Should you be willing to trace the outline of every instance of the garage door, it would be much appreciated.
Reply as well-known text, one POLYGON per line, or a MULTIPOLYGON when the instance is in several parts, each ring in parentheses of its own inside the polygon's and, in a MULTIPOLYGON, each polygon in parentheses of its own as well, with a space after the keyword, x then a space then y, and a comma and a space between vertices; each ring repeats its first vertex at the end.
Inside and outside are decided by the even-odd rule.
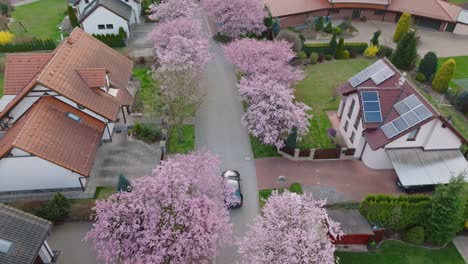
POLYGON ((439 30, 441 26, 441 21, 423 17, 416 17, 415 20, 415 24, 418 26, 431 29, 439 30))

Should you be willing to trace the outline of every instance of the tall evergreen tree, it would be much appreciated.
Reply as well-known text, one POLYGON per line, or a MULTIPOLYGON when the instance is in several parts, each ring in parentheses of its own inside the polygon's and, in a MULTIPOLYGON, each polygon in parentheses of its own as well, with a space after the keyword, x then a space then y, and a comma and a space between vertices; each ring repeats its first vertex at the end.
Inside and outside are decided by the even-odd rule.
POLYGON ((337 45, 336 51, 335 54, 335 58, 338 59, 343 59, 344 47, 344 38, 341 37, 337 45))
POLYGON ((369 41, 373 44, 371 45, 378 46, 379 44, 379 38, 381 34, 381 30, 376 30, 378 31, 375 31, 371 40, 369 41))
POLYGON ((453 178, 447 186, 442 185, 438 186, 432 198, 432 205, 429 218, 428 226, 426 229, 429 233, 429 240, 436 243, 441 244, 451 240, 463 227, 464 213, 464 209, 465 203, 463 194, 464 194, 465 175, 463 174, 453 178))
POLYGON ((454 59, 449 59, 449 60, 442 64, 441 68, 438 70, 432 84, 433 89, 439 92, 440 93, 445 93, 447 90, 454 73, 456 65, 456 63, 454 59))
POLYGON ((68 9, 67 9, 70 22, 70 23, 73 28, 78 27, 79 27, 79 22, 74 9, 72 6, 68 5, 68 9))
POLYGON ((392 56, 391 62, 398 68, 404 70, 411 70, 414 66, 416 59, 417 55, 417 51, 416 46, 417 46, 416 33, 414 30, 410 30, 409 32, 404 35, 402 39, 398 42, 397 46, 392 56))
POLYGON ((430 80, 436 72, 437 70, 437 66, 438 62, 437 55, 433 52, 427 52, 421 61, 418 68, 418 72, 424 74, 427 80, 430 80))
POLYGON ((399 20, 393 36, 394 43, 395 42, 399 42, 404 35, 409 31, 411 24, 411 16, 410 14, 405 12, 406 13, 403 13, 399 20))
POLYGON ((336 37, 338 36, 335 34, 334 33, 331 39, 329 44, 331 52, 332 55, 334 56, 336 52, 338 43, 337 42, 336 37))

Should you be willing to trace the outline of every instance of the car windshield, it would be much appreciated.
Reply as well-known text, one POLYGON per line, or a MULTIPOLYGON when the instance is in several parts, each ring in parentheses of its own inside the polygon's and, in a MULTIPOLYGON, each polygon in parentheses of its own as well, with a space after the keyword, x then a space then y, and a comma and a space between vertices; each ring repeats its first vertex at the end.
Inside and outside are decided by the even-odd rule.
POLYGON ((235 200, 240 202, 241 198, 241 194, 240 192, 239 185, 238 181, 233 179, 230 179, 227 181, 229 186, 233 188, 234 190, 231 194, 231 195, 235 200))

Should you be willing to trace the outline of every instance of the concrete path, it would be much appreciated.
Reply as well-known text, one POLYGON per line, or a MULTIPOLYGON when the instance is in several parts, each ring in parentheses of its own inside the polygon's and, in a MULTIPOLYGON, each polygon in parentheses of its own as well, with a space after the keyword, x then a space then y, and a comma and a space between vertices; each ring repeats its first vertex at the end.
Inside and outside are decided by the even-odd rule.
POLYGON ((454 246, 455 245, 458 250, 460 254, 463 258, 466 264, 467 262, 468 264, 468 236, 458 236, 453 239, 454 246))
MULTIPOLYGON (((207 149, 219 155, 222 162, 221 167, 222 170, 233 169, 238 170, 241 175, 241 184, 244 197, 244 204, 242 208, 231 211, 231 218, 234 225, 234 232, 236 236, 242 235, 245 231, 248 225, 259 212, 257 185, 255 171, 255 166, 248 133, 246 129, 240 125, 240 121, 243 114, 243 109, 236 85, 236 77, 232 66, 227 63, 221 46, 217 43, 211 40, 211 44, 213 48, 214 58, 209 64, 206 70, 204 78, 202 82, 202 87, 206 93, 201 106, 196 115, 195 125, 196 139, 196 149, 207 149)), ((229 247, 224 250, 221 255, 216 259, 215 263, 233 263, 238 259, 235 247, 229 247)))
POLYGON ((365 166, 361 161, 355 160, 304 161, 293 161, 280 157, 278 158, 268 158, 256 159, 255 162, 259 189, 274 188, 278 188, 277 175, 284 175, 287 179, 286 185, 296 182, 301 183, 305 190, 318 198, 326 199, 331 203, 347 201, 354 201, 359 202, 368 194, 384 193, 393 194, 403 194, 397 187, 396 183, 397 175, 393 170, 372 170, 365 166))
POLYGON ((88 242, 82 242, 83 239, 92 226, 90 222, 66 222, 68 223, 55 225, 50 235, 47 240, 52 249, 55 250, 61 251, 61 254, 58 260, 57 264, 99 264, 96 260, 97 256, 93 248, 92 243, 88 242))
MULTIPOLYGON (((421 28, 417 28, 417 33, 420 37, 420 43, 418 47, 418 52, 422 57, 429 51, 435 51, 439 57, 444 57, 468 55, 468 36, 454 34, 447 32, 440 32, 421 28)), ((397 23, 370 21, 366 22, 353 22, 353 25, 359 30, 359 34, 350 38, 346 38, 345 42, 368 42, 372 37, 374 32, 378 30, 382 31, 380 39, 380 44, 386 45, 392 47, 397 46, 392 42, 393 34, 397 23)), ((316 41, 307 41, 310 42, 329 42, 329 40, 318 40, 316 41)))
POLYGON ((153 46, 152 46, 149 34, 156 24, 154 23, 142 23, 144 24, 135 25, 132 29, 132 35, 127 46, 128 50, 127 54, 131 57, 137 58, 138 57, 148 57, 154 55, 153 46))

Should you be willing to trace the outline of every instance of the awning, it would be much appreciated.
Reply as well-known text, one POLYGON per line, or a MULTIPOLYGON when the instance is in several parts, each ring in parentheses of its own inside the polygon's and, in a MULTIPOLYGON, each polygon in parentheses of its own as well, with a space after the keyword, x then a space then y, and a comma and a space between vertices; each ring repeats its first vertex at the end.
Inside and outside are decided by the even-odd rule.
MULTIPOLYGON (((468 163, 467 161, 459 150, 437 150, 425 151, 420 148, 408 148, 406 149, 387 149, 386 151, 401 182, 405 186, 426 185, 445 184, 449 182, 452 177, 457 175, 461 172, 466 171, 468 172, 468 163)), ((466 180, 468 181, 468 176, 466 176, 466 180)))

